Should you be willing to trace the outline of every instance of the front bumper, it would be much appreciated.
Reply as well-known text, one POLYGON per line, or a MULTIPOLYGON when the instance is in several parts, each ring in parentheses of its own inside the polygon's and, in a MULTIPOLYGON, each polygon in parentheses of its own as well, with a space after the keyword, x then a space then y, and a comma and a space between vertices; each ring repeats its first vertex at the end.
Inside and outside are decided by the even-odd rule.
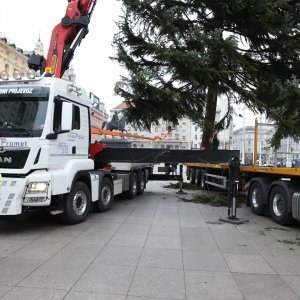
POLYGON ((22 197, 23 197, 26 186, 27 180, 26 178, 15 178, 3 177, 2 181, 2 185, 0 187, 0 215, 18 215, 22 213, 22 197))

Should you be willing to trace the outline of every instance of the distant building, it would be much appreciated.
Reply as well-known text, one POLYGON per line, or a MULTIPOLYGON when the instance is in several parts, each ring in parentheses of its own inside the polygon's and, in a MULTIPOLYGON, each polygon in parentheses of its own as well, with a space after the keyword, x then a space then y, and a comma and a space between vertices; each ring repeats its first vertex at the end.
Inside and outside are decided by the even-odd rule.
POLYGON ((26 52, 22 50, 23 49, 17 47, 13 41, 0 32, 0 72, 3 71, 7 71, 10 77, 12 76, 14 71, 18 71, 25 75, 28 70, 28 68, 27 63, 29 51, 26 52))
MULTIPOLYGON (((158 138, 154 140, 141 139, 137 138, 125 138, 131 141, 132 147, 137 148, 154 148, 177 149, 191 149, 191 122, 188 118, 184 118, 178 121, 180 122, 176 125, 171 124, 162 120, 159 120, 158 125, 152 125, 150 131, 144 130, 140 130, 132 124, 126 124, 125 129, 126 132, 129 133, 153 138, 156 137, 158 138), (171 126, 173 130, 168 134, 168 127, 171 126), (164 137, 160 140, 159 137, 164 137)), ((116 112, 120 112, 126 109, 126 104, 123 102, 110 110, 112 116, 116 112)))
POLYGON ((101 101, 96 95, 91 92, 89 94, 91 109, 91 126, 96 128, 101 129, 103 124, 103 123, 107 121, 109 116, 108 115, 105 106, 104 102, 101 101))

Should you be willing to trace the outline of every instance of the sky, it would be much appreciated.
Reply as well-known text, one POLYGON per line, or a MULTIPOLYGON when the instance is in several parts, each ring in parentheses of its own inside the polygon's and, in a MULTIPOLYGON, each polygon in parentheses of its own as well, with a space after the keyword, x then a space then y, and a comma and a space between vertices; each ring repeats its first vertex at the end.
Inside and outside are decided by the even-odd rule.
MULTIPOLYGON (((114 84, 119 80, 121 75, 127 73, 117 63, 112 61, 109 57, 115 55, 115 51, 112 46, 113 36, 118 30, 115 23, 122 14, 120 1, 116 0, 98 0, 89 26, 89 32, 76 50, 71 64, 75 71, 77 78, 77 84, 99 97, 101 101, 105 103, 106 109, 109 110, 121 103, 122 99, 118 96, 114 95, 114 84)), ((12 0, 1 3, 0 18, 0 31, 13 40, 17 47, 27 50, 33 50, 38 40, 39 34, 44 46, 45 56, 47 56, 48 48, 52 31, 55 26, 60 22, 62 17, 64 17, 68 3, 67 0, 31 0, 23 1, 12 0)), ((241 128, 243 124, 248 125, 254 125, 254 115, 249 111, 240 108, 236 108, 237 114, 246 115, 245 119, 238 117, 234 117, 235 129, 241 128)))
MULTIPOLYGON (((115 0, 98 0, 90 22, 88 35, 82 40, 81 44, 75 51, 74 57, 71 64, 75 71, 77 84, 98 96, 105 104, 108 110, 118 105, 123 100, 118 96, 114 95, 113 86, 120 78, 120 74, 125 74, 125 70, 120 67, 117 63, 111 61, 109 57, 114 56, 115 51, 111 45, 112 44, 113 36, 118 30, 115 24, 121 14, 121 5, 119 1, 115 0)), ((1 3, 0 18, 0 31, 8 37, 13 40, 17 47, 27 50, 33 50, 38 40, 39 35, 44 46, 45 56, 47 56, 48 48, 53 28, 60 22, 62 17, 64 17, 68 3, 67 0, 29 0, 25 1, 9 0, 1 3)))

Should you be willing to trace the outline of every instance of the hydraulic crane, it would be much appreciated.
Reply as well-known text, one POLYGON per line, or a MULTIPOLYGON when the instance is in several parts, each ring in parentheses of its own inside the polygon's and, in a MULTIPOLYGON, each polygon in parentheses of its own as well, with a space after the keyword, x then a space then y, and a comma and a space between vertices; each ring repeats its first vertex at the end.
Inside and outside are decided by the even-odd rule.
POLYGON ((64 73, 68 68, 74 54, 76 47, 79 46, 83 38, 87 35, 89 23, 96 4, 98 0, 68 0, 68 4, 65 15, 62 19, 60 23, 55 26, 52 32, 48 53, 46 59, 40 55, 34 54, 28 59, 28 66, 36 71, 40 70, 41 74, 45 71, 51 76, 58 78, 62 77, 64 73))

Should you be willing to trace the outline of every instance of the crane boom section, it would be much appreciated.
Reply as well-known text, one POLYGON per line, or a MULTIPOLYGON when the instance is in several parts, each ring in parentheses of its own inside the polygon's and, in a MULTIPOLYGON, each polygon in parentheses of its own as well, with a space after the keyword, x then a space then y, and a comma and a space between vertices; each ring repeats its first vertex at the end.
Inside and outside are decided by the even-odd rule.
POLYGON ((54 77, 61 78, 66 70, 68 69, 70 62, 73 57, 76 48, 88 32, 88 27, 92 13, 96 4, 97 0, 69 0, 69 1, 64 18, 62 18, 61 23, 57 24, 53 29, 46 61, 46 70, 54 77))

